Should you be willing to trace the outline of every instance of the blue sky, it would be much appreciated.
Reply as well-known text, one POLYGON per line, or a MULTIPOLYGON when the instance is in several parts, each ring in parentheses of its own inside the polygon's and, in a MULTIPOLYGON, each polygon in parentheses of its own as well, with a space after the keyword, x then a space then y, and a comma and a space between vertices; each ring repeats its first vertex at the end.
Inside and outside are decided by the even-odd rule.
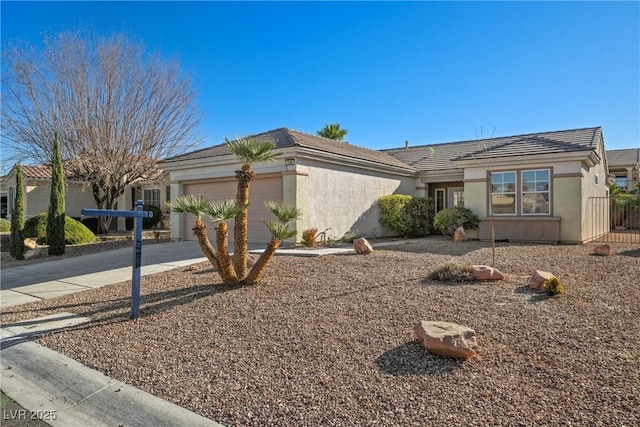
POLYGON ((200 132, 204 138, 203 147, 221 143, 225 137, 257 133, 284 126, 313 134, 328 122, 337 122, 349 131, 347 142, 374 149, 402 147, 405 140, 417 145, 602 125, 607 149, 640 147, 640 2, 120 2, 1 2, 1 40, 25 39, 38 44, 43 33, 55 33, 87 24, 101 33, 121 31, 143 38, 149 50, 180 59, 183 69, 193 76, 204 116, 200 132))

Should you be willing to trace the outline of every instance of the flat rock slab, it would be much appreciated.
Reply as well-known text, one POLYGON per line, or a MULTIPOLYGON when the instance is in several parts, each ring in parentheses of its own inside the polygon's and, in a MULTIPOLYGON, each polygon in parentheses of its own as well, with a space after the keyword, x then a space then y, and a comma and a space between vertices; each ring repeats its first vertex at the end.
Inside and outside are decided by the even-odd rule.
POLYGON ((421 321, 414 326, 414 331, 419 341, 426 350, 432 353, 447 357, 463 359, 468 359, 477 355, 475 350, 477 347, 474 330, 468 327, 454 323, 437 321, 421 321))

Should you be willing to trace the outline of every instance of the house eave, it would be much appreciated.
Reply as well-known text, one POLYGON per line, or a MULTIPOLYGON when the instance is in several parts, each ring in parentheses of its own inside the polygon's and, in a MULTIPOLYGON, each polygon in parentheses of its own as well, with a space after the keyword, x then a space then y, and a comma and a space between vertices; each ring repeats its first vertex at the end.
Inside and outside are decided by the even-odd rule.
POLYGON ((552 163, 572 161, 580 161, 586 163, 590 168, 601 162, 600 156, 593 150, 583 150, 579 151, 561 153, 545 154, 517 156, 510 156, 488 159, 475 159, 455 160, 455 166, 465 168, 482 168, 509 167, 521 165, 527 165, 535 163, 552 163))

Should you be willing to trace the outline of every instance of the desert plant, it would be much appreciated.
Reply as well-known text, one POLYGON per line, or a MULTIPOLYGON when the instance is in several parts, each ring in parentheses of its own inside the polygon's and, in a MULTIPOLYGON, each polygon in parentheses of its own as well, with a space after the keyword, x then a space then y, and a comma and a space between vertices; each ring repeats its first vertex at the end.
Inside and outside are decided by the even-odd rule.
POLYGON ((455 261, 449 261, 439 266, 427 276, 428 279, 448 282, 460 282, 472 281, 476 280, 471 267, 472 266, 455 261))
POLYGON ((317 229, 315 228, 311 228, 309 229, 303 230, 302 235, 302 242, 305 246, 309 247, 313 247, 316 245, 316 241, 317 229))
POLYGON ((251 285, 259 283, 268 264, 283 240, 295 235, 296 231, 288 225, 302 215, 299 210, 288 205, 265 201, 265 206, 279 221, 263 220, 272 236, 267 246, 250 271, 247 271, 248 240, 247 235, 247 211, 249 204, 249 185, 255 174, 252 170, 252 164, 271 160, 277 155, 271 152, 273 146, 271 142, 262 142, 249 138, 240 138, 233 141, 227 141, 227 147, 242 163, 241 170, 236 171, 237 187, 236 199, 225 202, 215 203, 204 199, 200 196, 189 195, 178 198, 167 204, 173 212, 190 214, 196 218, 193 230, 205 255, 221 277, 225 285, 251 285), (227 222, 232 216, 234 220, 234 255, 230 264, 227 250, 228 229, 227 222), (217 251, 209 241, 206 224, 201 219, 206 215, 216 224, 216 235, 217 251))
MULTIPOLYGON (((154 227, 161 221, 163 216, 162 212, 160 208, 154 205, 145 204, 143 207, 143 211, 151 211, 153 215, 152 217, 144 218, 142 220, 143 229, 150 229, 154 227)), ((134 225, 134 218, 128 216, 125 220, 125 226, 127 230, 132 230, 134 225)))
POLYGON ((11 231, 11 222, 5 218, 0 218, 0 232, 7 232, 11 231))
POLYGON ((381 197, 377 201, 381 211, 380 220, 381 224, 390 228, 406 237, 413 236, 420 236, 428 234, 430 231, 433 218, 433 207, 432 200, 428 198, 413 197, 408 195, 399 195, 395 194, 381 197))
POLYGON ((543 289, 546 294, 550 296, 561 294, 564 292, 564 285, 558 278, 554 277, 546 280, 543 284, 543 289))
POLYGON ((65 254, 65 193, 64 176, 60 145, 57 132, 55 133, 52 166, 52 175, 50 195, 50 202, 46 232, 46 239, 49 245, 48 250, 49 255, 59 256, 65 254))
MULTIPOLYGON (((69 245, 78 244, 84 244, 94 242, 96 238, 95 234, 88 229, 85 225, 80 222, 75 220, 67 216, 65 218, 65 244, 69 245)), ((25 222, 24 229, 24 237, 28 237, 34 239, 39 244, 48 245, 46 228, 48 221, 48 213, 44 212, 31 218, 25 222)))
POLYGON ((10 255, 18 260, 24 259, 24 254, 25 250, 23 229, 25 224, 24 216, 25 208, 25 199, 23 181, 22 166, 18 163, 16 166, 16 189, 13 210, 11 214, 11 236, 10 255))
POLYGON ((433 223, 434 227, 445 235, 452 236, 458 226, 462 226, 466 229, 474 229, 478 227, 479 219, 469 208, 452 207, 452 208, 445 209, 439 212, 435 215, 433 223))

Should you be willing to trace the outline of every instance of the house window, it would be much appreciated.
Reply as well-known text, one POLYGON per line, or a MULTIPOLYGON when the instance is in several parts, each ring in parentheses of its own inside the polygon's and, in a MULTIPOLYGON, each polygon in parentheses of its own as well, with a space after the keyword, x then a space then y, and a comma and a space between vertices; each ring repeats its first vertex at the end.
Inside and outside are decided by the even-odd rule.
POLYGON ((550 172, 547 168, 546 170, 530 170, 521 172, 522 182, 521 186, 522 190, 522 211, 523 215, 550 214, 549 193, 550 195, 550 172))
POLYGON ((449 200, 450 206, 448 207, 455 207, 464 208, 464 189, 462 188, 452 188, 450 189, 449 190, 449 200))
POLYGON ((492 215, 516 215, 516 172, 491 172, 491 211, 492 215))
POLYGON ((436 189, 435 192, 435 213, 437 213, 445 209, 445 190, 443 189, 436 189))
POLYGON ((143 192, 143 203, 147 205, 151 205, 155 206, 160 207, 160 189, 144 189, 143 192))
POLYGON ((617 187, 621 189, 627 189, 628 183, 627 177, 616 177, 616 181, 615 182, 617 187))

